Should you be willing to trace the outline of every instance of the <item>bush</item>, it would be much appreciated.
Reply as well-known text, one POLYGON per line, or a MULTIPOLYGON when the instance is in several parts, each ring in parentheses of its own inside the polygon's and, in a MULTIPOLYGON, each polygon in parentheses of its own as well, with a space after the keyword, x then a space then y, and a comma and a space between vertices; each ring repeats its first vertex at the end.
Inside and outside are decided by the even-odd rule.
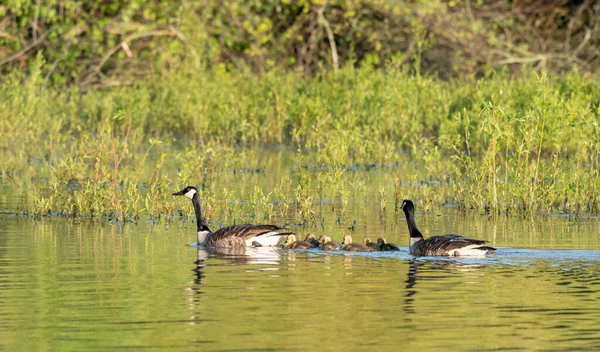
POLYGON ((72 82, 82 87, 128 85, 141 76, 168 68, 185 66, 200 67, 223 67, 228 70, 267 72, 275 67, 311 72, 334 69, 348 63, 378 67, 405 67, 417 74, 424 72, 446 78, 459 76, 478 77, 503 67, 512 72, 521 72, 522 65, 557 73, 577 69, 597 76, 599 66, 600 4, 589 1, 567 1, 535 0, 512 2, 504 0, 484 1, 300 0, 239 0, 179 2, 141 0, 108 2, 86 0, 80 1, 40 2, 6 1, 0 9, 0 68, 4 74, 14 69, 27 68, 40 51, 46 62, 43 80, 58 84, 72 82))

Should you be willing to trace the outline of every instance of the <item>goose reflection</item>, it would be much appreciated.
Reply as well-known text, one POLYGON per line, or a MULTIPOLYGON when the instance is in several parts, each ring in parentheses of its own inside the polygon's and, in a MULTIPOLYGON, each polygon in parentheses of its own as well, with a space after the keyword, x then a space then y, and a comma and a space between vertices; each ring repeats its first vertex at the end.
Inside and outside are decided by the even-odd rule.
POLYGON ((408 276, 406 281, 406 288, 407 290, 404 301, 404 311, 409 314, 413 313, 415 312, 414 305, 414 295, 418 292, 414 288, 416 284, 417 280, 418 268, 424 263, 415 259, 411 259, 409 262, 408 276))
POLYGON ((417 293, 415 289, 414 291, 414 287, 415 285, 417 280, 418 266, 420 266, 424 263, 418 261, 412 258, 409 262, 409 266, 408 275, 406 282, 407 286, 406 284, 407 292, 406 297, 410 297, 417 293))
POLYGON ((208 253, 206 253, 206 251, 200 247, 198 247, 197 252, 197 260, 193 263, 197 266, 191 270, 195 273, 194 284, 198 286, 202 284, 202 280, 204 277, 204 272, 205 262, 208 257, 208 253))
POLYGON ((201 285, 205 275, 204 271, 208 260, 212 258, 223 259, 228 263, 220 265, 233 265, 260 264, 279 264, 281 257, 281 253, 279 249, 272 247, 251 247, 229 248, 212 248, 200 246, 197 249, 197 257, 193 271, 195 276, 194 281, 195 285, 201 285))
POLYGON ((454 277, 460 272, 471 271, 481 269, 484 265, 451 260, 423 260, 415 258, 409 260, 409 265, 407 277, 405 281, 406 285, 406 292, 404 302, 404 310, 408 313, 415 313, 414 307, 415 297, 419 291, 416 289, 417 281, 430 280, 441 280, 454 277), (438 275, 441 272, 448 275, 438 275))
MULTIPOLYGON (((206 278, 205 270, 208 265, 209 259, 224 259, 228 263, 219 265, 232 266, 252 264, 279 264, 281 259, 281 253, 279 249, 272 247, 252 247, 230 248, 211 248, 200 246, 197 249, 197 256, 194 262, 195 267, 191 270, 194 276, 191 287, 187 288, 194 294, 192 301, 198 303, 203 292, 201 288, 206 278)), ((272 267, 267 270, 273 270, 272 267)))
POLYGON ((229 265, 262 264, 278 264, 282 256, 280 249, 273 247, 253 247, 223 248, 215 247, 211 248, 201 246, 197 248, 197 259, 195 264, 203 264, 207 260, 212 258, 223 259, 227 261, 229 265))

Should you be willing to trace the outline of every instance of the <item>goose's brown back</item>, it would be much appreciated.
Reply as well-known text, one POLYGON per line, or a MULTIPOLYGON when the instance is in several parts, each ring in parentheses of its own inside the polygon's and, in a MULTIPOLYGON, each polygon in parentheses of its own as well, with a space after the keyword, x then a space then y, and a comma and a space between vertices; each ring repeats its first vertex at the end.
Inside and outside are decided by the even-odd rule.
POLYGON ((212 233, 208 242, 207 245, 213 247, 246 247, 246 241, 259 236, 272 232, 278 232, 281 236, 292 232, 281 232, 279 231, 285 229, 276 225, 263 225, 242 224, 238 225, 235 225, 223 227, 212 233))
POLYGON ((487 241, 467 238, 454 234, 446 234, 448 235, 437 236, 433 236, 418 242, 415 245, 413 254, 419 256, 447 256, 449 252, 473 245, 478 245, 488 254, 495 253, 495 249, 491 247, 483 246, 487 241))

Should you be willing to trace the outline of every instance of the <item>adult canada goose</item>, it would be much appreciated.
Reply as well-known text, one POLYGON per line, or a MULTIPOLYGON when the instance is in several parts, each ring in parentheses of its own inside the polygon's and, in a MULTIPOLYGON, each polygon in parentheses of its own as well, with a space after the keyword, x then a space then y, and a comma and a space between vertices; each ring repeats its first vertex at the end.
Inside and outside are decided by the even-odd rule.
POLYGON ((342 249, 346 251, 354 251, 365 252, 372 251, 374 250, 362 244, 352 242, 352 237, 349 235, 345 235, 343 239, 342 245, 342 249))
POLYGON ((404 200, 401 206, 405 214, 410 235, 409 250, 412 255, 419 256, 480 256, 495 253, 496 249, 488 246, 483 246, 484 240, 471 239, 455 234, 448 234, 440 236, 435 236, 425 239, 422 234, 418 229, 414 217, 414 203, 410 200, 404 200))
POLYGON ((377 247, 379 251, 400 251, 399 247, 393 244, 389 243, 388 244, 384 238, 378 238, 377 243, 377 247))
POLYGON ((371 241, 371 239, 367 237, 368 238, 364 238, 363 243, 365 246, 373 251, 377 251, 378 249, 377 245, 371 241))
POLYGON ((230 248, 235 247, 275 246, 279 244, 282 236, 293 232, 280 232, 285 228, 275 225, 264 225, 242 224, 223 227, 214 232, 209 229, 205 220, 202 214, 200 200, 197 187, 189 186, 171 195, 177 196, 184 196, 191 199, 194 207, 197 223, 197 237, 198 245, 202 245, 210 247, 226 247, 230 248))
POLYGON ((326 236, 321 236, 320 239, 320 248, 325 251, 336 250, 340 249, 342 247, 340 243, 336 241, 333 241, 330 237, 326 236))
POLYGON ((310 244, 312 248, 318 248, 320 244, 321 243, 317 240, 315 235, 311 233, 306 236, 304 241, 309 243, 310 244))
POLYGON ((296 240, 296 238, 294 234, 289 234, 288 236, 287 234, 285 241, 286 241, 285 246, 284 248, 289 249, 307 249, 314 248, 311 243, 304 241, 296 240))

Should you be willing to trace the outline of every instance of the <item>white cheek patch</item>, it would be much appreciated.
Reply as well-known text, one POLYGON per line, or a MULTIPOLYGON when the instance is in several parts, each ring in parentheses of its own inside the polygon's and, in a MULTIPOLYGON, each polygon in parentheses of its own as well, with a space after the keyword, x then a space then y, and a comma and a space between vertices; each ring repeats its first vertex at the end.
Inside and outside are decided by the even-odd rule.
POLYGON ((195 193, 196 195, 197 191, 194 189, 190 189, 187 193, 183 194, 190 199, 192 199, 195 193))

